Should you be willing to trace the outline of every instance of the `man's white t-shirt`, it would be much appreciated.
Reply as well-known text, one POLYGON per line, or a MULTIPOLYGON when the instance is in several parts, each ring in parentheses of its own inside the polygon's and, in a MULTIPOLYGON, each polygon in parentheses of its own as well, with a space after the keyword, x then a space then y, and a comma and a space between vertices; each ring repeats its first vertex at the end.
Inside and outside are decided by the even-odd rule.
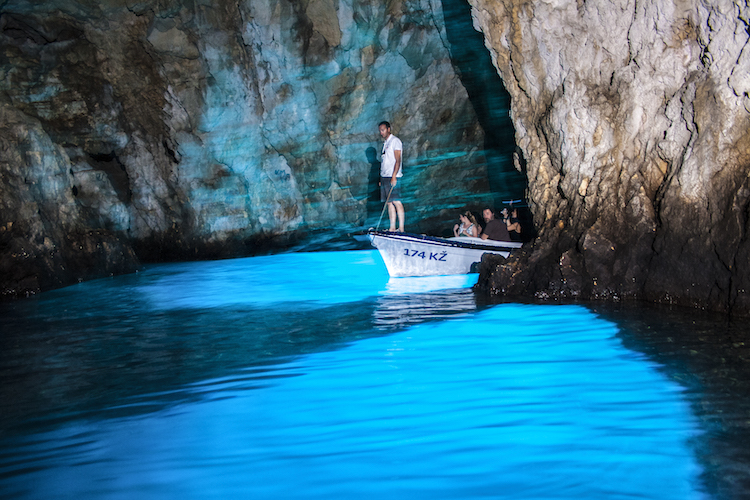
MULTIPOLYGON (((381 162, 381 169, 380 171, 381 177, 392 177, 396 161, 394 151, 402 151, 402 141, 394 135, 392 133, 384 143, 382 151, 381 162)), ((402 155, 401 167, 396 176, 401 178, 403 174, 403 157, 402 155)))

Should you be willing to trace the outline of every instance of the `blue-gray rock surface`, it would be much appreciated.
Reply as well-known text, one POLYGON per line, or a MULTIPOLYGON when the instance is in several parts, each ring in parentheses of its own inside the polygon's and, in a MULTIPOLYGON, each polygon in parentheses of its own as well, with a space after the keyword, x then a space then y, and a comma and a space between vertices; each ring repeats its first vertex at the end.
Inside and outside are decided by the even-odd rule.
POLYGON ((242 256, 295 244, 315 246, 377 224, 382 204, 376 199, 380 120, 388 120, 404 144, 404 189, 408 230, 434 233, 451 228, 458 209, 492 203, 496 190, 488 173, 485 135, 451 58, 442 4, 435 0, 389 2, 340 0, 153 1, 40 2, 0 1, 0 138, 0 230, 3 295, 18 296, 96 276, 132 271, 143 261, 242 256), (88 259, 100 253, 102 244, 115 253, 105 263, 88 259))

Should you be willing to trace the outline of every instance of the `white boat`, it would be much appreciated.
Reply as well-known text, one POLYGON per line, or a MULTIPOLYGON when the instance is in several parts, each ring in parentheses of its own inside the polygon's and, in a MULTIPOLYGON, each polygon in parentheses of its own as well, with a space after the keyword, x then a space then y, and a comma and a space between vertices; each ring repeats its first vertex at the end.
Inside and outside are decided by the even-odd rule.
POLYGON ((478 271, 474 264, 480 262, 483 254, 490 253, 507 257, 511 250, 522 247, 522 243, 516 242, 487 240, 471 237, 461 237, 443 238, 407 233, 380 231, 371 231, 366 234, 371 243, 379 252, 384 261, 390 275, 395 277, 467 274, 478 271))

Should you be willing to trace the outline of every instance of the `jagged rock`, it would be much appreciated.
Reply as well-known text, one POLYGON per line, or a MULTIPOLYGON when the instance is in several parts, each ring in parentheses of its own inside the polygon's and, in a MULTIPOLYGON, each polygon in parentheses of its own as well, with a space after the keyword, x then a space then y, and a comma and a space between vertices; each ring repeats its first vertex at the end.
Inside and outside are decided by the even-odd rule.
POLYGON ((479 50, 466 50, 462 0, 416 0, 393 2, 334 0, 261 0, 197 2, 90 2, 6 0, 0 17, 1 221, 2 293, 17 294, 136 268, 138 260, 164 260, 245 255, 327 233, 339 235, 376 224, 381 205, 373 199, 378 121, 388 118, 406 145, 407 224, 410 229, 438 234, 461 206, 489 204, 503 188, 515 198, 521 184, 487 165, 495 152, 527 176, 529 202, 540 238, 480 281, 497 293, 543 297, 632 298, 675 303, 745 314, 750 312, 747 238, 750 198, 748 7, 731 1, 667 3, 493 0, 472 0, 474 23, 482 30, 489 53, 510 94, 518 156, 501 131, 512 131, 505 116, 489 113, 500 93, 477 71, 479 50))
POLYGON ((476 27, 482 31, 496 67, 512 97, 511 115, 526 165, 529 188, 529 200, 539 234, 532 251, 521 252, 484 280, 486 289, 514 295, 638 298, 750 315, 748 221, 750 214, 750 127, 750 57, 748 47, 749 12, 746 3, 720 0, 705 2, 531 0, 470 0, 476 27))
MULTIPOLYGON (((34 3, 11 0, 3 2, 0 20, 0 104, 4 117, 0 226, 5 227, 0 257, 11 268, 22 267, 39 290, 86 276, 128 271, 140 260, 168 260, 237 256, 286 245, 323 231, 337 236, 376 225, 381 205, 373 196, 379 121, 388 119, 405 145, 407 228, 431 233, 450 228, 457 209, 491 203, 499 187, 491 185, 483 131, 450 57, 450 42, 440 1, 262 0, 195 2, 50 1, 34 3), (63 251, 53 259, 42 256, 49 248, 65 248, 72 233, 80 244, 77 251, 98 255, 101 246, 112 247, 111 261, 86 263, 63 251), (8 257, 28 253, 23 262, 8 257)), ((7 273, 2 283, 4 294, 18 294, 24 289, 15 273, 7 273)))
POLYGON ((6 216, 0 225, 0 295, 7 297, 26 296, 74 282, 104 276, 132 272, 138 269, 139 263, 130 246, 114 232, 98 225, 98 211, 76 202, 75 174, 72 169, 66 170, 65 149, 52 143, 39 121, 0 101, 0 179, 2 183, 2 195, 0 199, 0 213, 6 216))

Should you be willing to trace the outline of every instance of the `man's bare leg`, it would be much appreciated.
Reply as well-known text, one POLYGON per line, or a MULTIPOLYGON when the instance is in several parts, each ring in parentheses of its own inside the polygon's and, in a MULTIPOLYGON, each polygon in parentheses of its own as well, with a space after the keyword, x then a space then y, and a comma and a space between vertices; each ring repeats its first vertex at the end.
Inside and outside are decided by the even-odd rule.
MULTIPOLYGON (((397 213, 399 223, 399 227, 398 231, 403 232, 405 231, 405 213, 403 205, 400 201, 394 201, 393 204, 397 213)), ((395 226, 395 220, 392 218, 391 226, 395 226)))
POLYGON ((399 203, 397 202, 389 202, 388 204, 388 208, 390 223, 389 231, 396 231, 396 225, 397 211, 395 207, 394 208, 394 203, 399 203))

